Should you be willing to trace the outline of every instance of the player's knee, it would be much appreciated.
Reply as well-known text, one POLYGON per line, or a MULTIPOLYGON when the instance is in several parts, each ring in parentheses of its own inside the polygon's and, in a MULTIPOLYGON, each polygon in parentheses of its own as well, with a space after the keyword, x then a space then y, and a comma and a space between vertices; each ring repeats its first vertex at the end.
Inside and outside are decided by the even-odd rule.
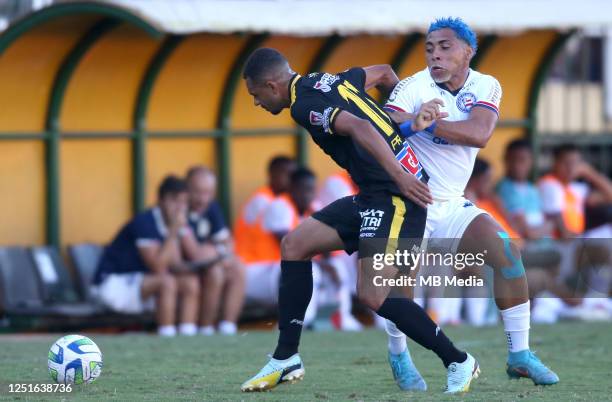
POLYGON ((206 271, 203 277, 203 280, 206 285, 213 287, 218 287, 223 285, 225 277, 223 270, 223 266, 221 264, 217 264, 206 271))
POLYGON ((298 261, 310 259, 303 245, 303 242, 296 238, 296 236, 292 231, 283 237, 281 241, 281 257, 283 260, 298 261))
POLYGON ((378 310, 382 305, 384 301, 371 292, 365 292, 359 289, 357 295, 361 303, 362 303, 374 311, 378 311, 378 310))
POLYGON ((182 288, 181 290, 184 295, 190 297, 195 297, 195 298, 199 297, 200 291, 200 284, 196 275, 191 275, 184 278, 182 284, 182 288))
POLYGON ((158 278, 159 282, 159 290, 161 294, 170 295, 176 294, 178 289, 176 278, 172 274, 164 273, 165 274, 160 274, 158 278))

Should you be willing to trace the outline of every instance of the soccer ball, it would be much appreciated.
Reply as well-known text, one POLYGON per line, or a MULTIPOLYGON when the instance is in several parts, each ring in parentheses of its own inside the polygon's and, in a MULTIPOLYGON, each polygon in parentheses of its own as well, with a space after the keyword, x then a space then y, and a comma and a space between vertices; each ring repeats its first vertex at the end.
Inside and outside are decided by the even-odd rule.
POLYGON ((52 379, 58 383, 71 384, 91 383, 101 374, 102 366, 102 353, 96 344, 90 339, 81 335, 67 335, 57 340, 51 347, 48 354, 48 368, 52 379))

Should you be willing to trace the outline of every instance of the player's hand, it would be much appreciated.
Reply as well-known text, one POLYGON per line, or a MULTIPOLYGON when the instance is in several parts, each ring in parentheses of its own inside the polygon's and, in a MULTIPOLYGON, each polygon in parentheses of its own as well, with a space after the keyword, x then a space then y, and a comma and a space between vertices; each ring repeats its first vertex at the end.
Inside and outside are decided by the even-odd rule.
POLYGON ((406 197, 421 207, 426 208, 428 204, 433 203, 433 199, 427 185, 419 180, 413 175, 405 172, 396 182, 401 193, 406 197))
POLYGON ((178 234, 180 229, 187 226, 187 212, 186 208, 177 208, 169 217, 170 222, 169 223, 169 228, 172 233, 178 234))
POLYGON ((448 113, 440 111, 440 107, 444 107, 444 102, 440 99, 436 98, 428 102, 423 103, 420 108, 415 117, 412 121, 411 127, 413 131, 421 131, 425 129, 433 124, 435 120, 443 118, 448 117, 448 113))

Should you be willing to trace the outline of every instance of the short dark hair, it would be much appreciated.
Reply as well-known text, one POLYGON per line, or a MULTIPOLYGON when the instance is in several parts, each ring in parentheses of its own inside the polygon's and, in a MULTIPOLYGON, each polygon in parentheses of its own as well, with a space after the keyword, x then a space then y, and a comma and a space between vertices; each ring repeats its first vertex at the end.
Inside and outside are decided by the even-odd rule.
POLYGON ((287 59, 278 51, 272 48, 258 48, 250 54, 245 64, 243 71, 243 78, 245 79, 249 78, 255 82, 260 82, 265 79, 269 69, 277 66, 284 65, 288 63, 287 59))
POLYGON ((270 173, 278 169, 290 164, 294 163, 293 159, 287 156, 283 155, 277 155, 270 160, 268 164, 268 172, 270 173))
POLYGON ((175 195, 186 192, 188 191, 186 181, 174 175, 169 175, 164 178, 159 186, 158 191, 158 199, 162 199, 167 195, 175 195))
POLYGON ((479 177, 485 173, 490 169, 490 164, 485 160, 480 158, 476 158, 473 170, 470 179, 473 179, 479 177))
POLYGON ((299 167, 291 174, 290 179, 292 185, 295 185, 305 180, 310 179, 316 179, 316 177, 313 171, 305 167, 299 167))
POLYGON ((521 149, 526 149, 530 151, 532 151, 532 147, 530 142, 528 140, 524 139, 518 139, 511 141, 506 147, 505 151, 505 155, 508 155, 510 152, 521 149))
POLYGON ((553 156, 555 160, 557 160, 567 153, 575 152, 579 152, 579 148, 575 145, 570 143, 566 143, 558 146, 553 149, 553 156))

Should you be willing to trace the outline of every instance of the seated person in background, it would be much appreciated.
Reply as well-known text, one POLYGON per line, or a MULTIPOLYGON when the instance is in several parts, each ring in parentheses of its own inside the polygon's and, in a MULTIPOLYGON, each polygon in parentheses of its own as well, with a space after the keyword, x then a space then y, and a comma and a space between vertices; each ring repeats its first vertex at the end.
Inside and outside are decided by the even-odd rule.
POLYGON ((221 319, 218 325, 219 332, 228 335, 235 334, 237 329, 236 324, 243 306, 245 280, 244 267, 238 258, 234 255, 231 234, 224 220, 220 205, 214 200, 216 193, 216 175, 209 169, 202 166, 196 166, 189 169, 186 178, 189 194, 189 205, 188 222, 197 240, 197 247, 185 250, 189 259, 193 261, 211 261, 212 265, 202 271, 202 302, 200 308, 200 333, 204 335, 211 335, 216 331, 214 326, 221 306, 221 319))
MULTIPOLYGON (((357 259, 357 254, 348 255, 345 251, 335 251, 330 254, 330 262, 335 266, 339 276, 346 285, 340 286, 339 297, 346 300, 340 303, 341 310, 333 318, 334 325, 339 329, 348 330, 359 330, 363 326, 351 315, 352 303, 352 295, 356 295, 357 275, 358 270, 357 259)), ((337 200, 346 196, 354 195, 358 193, 358 188, 346 171, 342 170, 327 177, 320 188, 317 195, 317 202, 319 207, 322 208, 337 200)), ((385 325, 385 319, 372 312, 376 325, 382 329, 385 325)))
POLYGON ((558 146, 553 152, 553 166, 551 172, 540 179, 538 184, 545 216, 553 223, 557 237, 563 239, 572 238, 582 234, 585 229, 585 209, 612 203, 612 182, 606 177, 598 172, 583 160, 577 146, 570 144, 558 146), (579 178, 586 183, 578 182, 579 178))
POLYGON ((342 170, 327 177, 320 189, 317 196, 317 200, 321 208, 322 208, 337 200, 346 196, 358 194, 358 189, 347 172, 342 170))
POLYGON ((533 166, 533 158, 531 146, 527 140, 520 139, 511 142, 507 147, 505 153, 505 165, 506 173, 504 178, 497 184, 496 191, 504 207, 508 212, 518 232, 523 238, 531 240, 552 236, 553 227, 551 223, 545 219, 538 190, 534 184, 529 181, 529 175, 533 166))
POLYGON ((174 336, 176 331, 177 300, 180 296, 179 311, 179 333, 185 335, 195 335, 197 331, 196 324, 200 289, 197 275, 185 269, 181 248, 193 246, 195 239, 189 235, 186 218, 187 206, 187 187, 184 181, 174 176, 167 176, 162 182, 158 190, 158 205, 137 215, 123 227, 104 251, 94 277, 94 292, 104 305, 116 312, 137 314, 147 311, 156 311, 159 336, 174 336))
POLYGON ((258 240, 265 238, 260 234, 261 222, 264 212, 270 203, 276 198, 289 190, 290 176, 297 166, 294 160, 285 156, 276 156, 269 161, 268 168, 268 184, 257 190, 248 200, 241 210, 235 225, 234 229, 236 248, 236 253, 241 259, 243 263, 248 264, 259 262, 267 258, 267 254, 266 244, 259 244, 258 240))

